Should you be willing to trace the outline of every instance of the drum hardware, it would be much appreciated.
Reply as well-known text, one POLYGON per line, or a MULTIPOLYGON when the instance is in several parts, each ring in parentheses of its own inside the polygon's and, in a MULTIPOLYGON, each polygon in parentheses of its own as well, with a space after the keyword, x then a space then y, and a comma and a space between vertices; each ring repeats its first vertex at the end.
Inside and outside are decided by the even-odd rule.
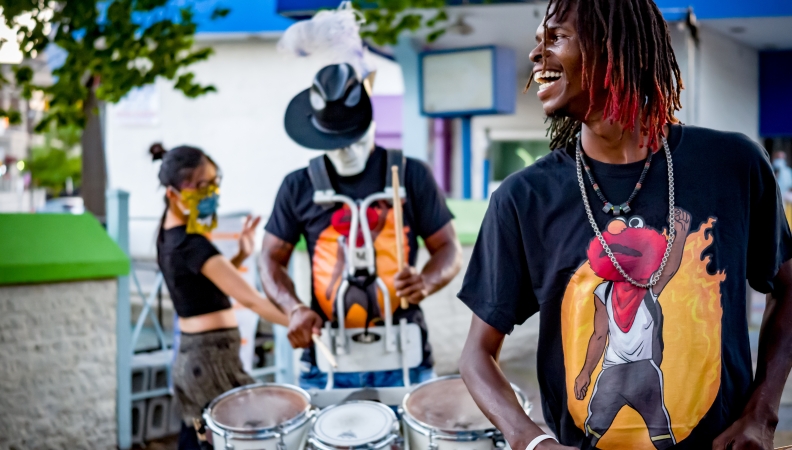
POLYGON ((224 436, 225 446, 224 444, 225 450, 235 450, 234 446, 231 444, 230 439, 229 432, 226 430, 224 430, 224 436))
POLYGON ((401 404, 405 396, 412 391, 411 387, 397 386, 399 387, 375 388, 344 388, 328 390, 324 389, 308 389, 307 391, 311 397, 311 401, 312 405, 320 409, 354 400, 369 400, 396 407, 401 404))
POLYGON ((386 188, 385 192, 372 194, 358 203, 348 197, 325 191, 315 191, 314 202, 321 204, 342 203, 349 207, 351 215, 349 236, 363 235, 363 247, 358 247, 356 238, 344 239, 339 237, 339 243, 344 245, 346 262, 345 273, 336 294, 336 311, 337 329, 328 321, 321 336, 317 338, 331 350, 336 363, 335 368, 328 356, 321 352, 323 358, 316 358, 320 370, 328 374, 327 390, 334 386, 334 372, 370 372, 402 369, 404 386, 410 386, 409 369, 419 366, 422 359, 422 345, 419 326, 415 324, 408 324, 405 319, 400 320, 398 326, 394 326, 393 319, 392 300, 387 286, 379 276, 374 279, 376 290, 383 298, 383 325, 365 328, 345 328, 345 298, 350 286, 349 279, 360 273, 376 274, 376 260, 371 233, 366 212, 375 201, 392 199, 392 192, 386 188))
POLYGON ((378 341, 382 338, 379 334, 372 332, 363 332, 353 335, 351 338, 356 342, 364 343, 368 344, 369 343, 373 343, 378 341))
POLYGON ((429 437, 429 445, 427 450, 438 450, 439 448, 438 444, 435 441, 436 430, 430 430, 429 437))
MULTIPOLYGON (((344 276, 336 294, 338 329, 345 330, 345 309, 344 300, 350 285, 349 278, 354 277, 359 270, 364 271, 369 274, 376 274, 376 261, 371 232, 366 213, 368 209, 375 201, 392 199, 392 194, 388 192, 376 193, 369 196, 360 202, 355 202, 351 198, 338 194, 322 196, 317 192, 314 197, 315 203, 340 202, 350 207, 351 219, 349 235, 352 238, 346 239, 346 278, 344 276), (363 235, 363 247, 357 247, 357 241, 358 231, 363 235)), ((377 290, 383 295, 384 305, 384 322, 385 348, 388 353, 396 351, 396 341, 392 331, 392 312, 389 292, 383 280, 377 276, 375 282, 377 290)), ((335 355, 346 355, 349 350, 347 333, 340 333, 335 342, 335 355)), ((368 332, 374 332, 373 328, 368 332)))
POLYGON ((276 432, 275 435, 278 440, 277 449, 275 450, 287 450, 286 445, 283 439, 283 434, 279 432, 276 432))

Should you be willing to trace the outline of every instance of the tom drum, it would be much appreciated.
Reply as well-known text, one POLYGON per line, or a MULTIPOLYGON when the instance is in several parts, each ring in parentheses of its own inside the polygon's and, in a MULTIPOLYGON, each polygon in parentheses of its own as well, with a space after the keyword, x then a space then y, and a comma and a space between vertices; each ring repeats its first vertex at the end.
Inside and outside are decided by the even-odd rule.
POLYGON ((309 435, 309 448, 317 450, 377 450, 381 449, 394 450, 401 449, 401 441, 398 433, 399 425, 395 414, 389 407, 380 403, 369 401, 354 401, 328 407, 319 413, 309 435))
MULTIPOLYGON (((401 408, 401 412, 404 423, 405 441, 408 441, 410 450, 490 450, 507 446, 501 434, 478 408, 459 375, 438 378, 420 384, 404 398, 401 408)), ((516 386, 512 385, 516 396, 526 413, 530 413, 530 404, 524 394, 516 386)))
POLYGON ((203 417, 212 433, 214 449, 221 450, 299 450, 304 447, 310 422, 314 414, 308 393, 298 387, 280 384, 260 383, 234 389, 223 394, 211 402, 205 411, 203 417))

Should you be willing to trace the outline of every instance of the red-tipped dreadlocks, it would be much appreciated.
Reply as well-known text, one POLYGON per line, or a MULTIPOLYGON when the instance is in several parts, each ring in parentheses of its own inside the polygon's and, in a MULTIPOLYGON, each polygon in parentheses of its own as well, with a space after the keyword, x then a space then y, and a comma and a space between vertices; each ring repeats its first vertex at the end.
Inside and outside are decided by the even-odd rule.
MULTIPOLYGON (((545 22, 552 17, 562 18, 575 6, 578 15, 577 28, 583 59, 583 88, 590 91, 592 108, 597 87, 593 85, 598 63, 608 63, 603 88, 609 91, 604 111, 604 119, 622 124, 629 131, 634 132, 636 121, 640 121, 641 131, 647 135, 650 148, 657 150, 664 125, 677 122, 673 114, 681 109, 680 94, 683 87, 680 71, 672 48, 667 25, 660 11, 652 0, 550 0, 547 11, 545 22)), ((567 117, 554 117, 549 130, 552 148, 564 147, 574 142, 582 123, 567 117)))

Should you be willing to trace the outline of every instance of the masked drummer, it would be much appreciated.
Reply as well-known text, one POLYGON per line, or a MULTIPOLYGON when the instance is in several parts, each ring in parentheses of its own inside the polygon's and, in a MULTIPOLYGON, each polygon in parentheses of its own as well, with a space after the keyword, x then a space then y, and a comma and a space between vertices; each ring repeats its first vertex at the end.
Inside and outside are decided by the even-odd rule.
POLYGON ((255 382, 244 370, 239 355, 241 340, 237 321, 229 299, 229 295, 268 321, 286 325, 288 321, 284 313, 245 281, 238 269, 253 250, 253 239, 259 219, 248 217, 240 235, 238 254, 230 260, 221 255, 207 237, 217 223, 216 213, 220 180, 216 163, 200 149, 182 145, 167 152, 159 143, 150 148, 153 159, 162 161, 159 170, 159 181, 166 190, 165 197, 166 206, 161 222, 157 240, 158 263, 177 313, 181 332, 179 351, 172 369, 175 393, 181 407, 184 424, 179 440, 179 450, 191 450, 205 444, 201 415, 204 407, 211 401, 228 390, 255 382))
MULTIPOLYGON (((300 374, 300 385, 304 388, 325 388, 328 376, 318 369, 311 335, 320 333, 323 323, 337 318, 336 293, 345 272, 345 242, 353 238, 363 246, 363 234, 350 237, 350 208, 340 203, 321 205, 314 202, 315 185, 307 167, 289 174, 281 185, 272 214, 266 226, 260 265, 262 283, 267 296, 282 307, 289 317, 288 337, 293 346, 306 348, 302 358, 304 364, 300 374), (312 299, 310 307, 298 299, 286 269, 293 251, 301 236, 306 240, 311 261, 312 299)), ((452 222, 452 216, 430 170, 418 160, 406 158, 403 168, 406 197, 403 208, 406 262, 405 269, 398 271, 395 247, 395 226, 391 204, 386 201, 375 202, 366 212, 376 257, 376 271, 389 290, 395 323, 403 318, 420 326, 423 343, 423 359, 420 366, 410 370, 411 384, 431 378, 433 362, 424 317, 419 304, 427 297, 445 286, 460 271, 461 249, 452 222), (420 272, 415 267, 419 236, 432 256, 420 272), (407 310, 399 307, 400 296, 409 302, 407 310)), ((385 189, 390 153, 374 144, 375 124, 372 120, 372 106, 366 89, 349 64, 327 66, 318 72, 311 87, 294 97, 285 113, 285 128, 291 138, 303 147, 325 153, 321 160, 334 191, 357 201, 385 189)), ((378 301, 373 280, 369 278, 352 283, 345 297, 345 327, 361 328, 382 323, 384 303, 378 301)), ((403 382, 401 370, 380 372, 333 374, 336 388, 401 386, 403 382)))

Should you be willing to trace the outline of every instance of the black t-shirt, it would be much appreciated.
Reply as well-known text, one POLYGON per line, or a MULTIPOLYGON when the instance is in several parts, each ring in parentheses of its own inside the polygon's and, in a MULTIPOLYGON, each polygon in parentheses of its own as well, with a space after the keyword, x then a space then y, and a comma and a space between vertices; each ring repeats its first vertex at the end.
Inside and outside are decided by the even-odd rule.
POLYGON ((204 235, 186 233, 186 226, 179 226, 167 230, 163 230, 157 244, 159 266, 168 289, 178 316, 185 318, 227 309, 231 307, 229 299, 218 287, 200 272, 206 260, 220 253, 204 235))
MULTIPOLYGON (((340 284, 343 261, 340 257, 343 248, 339 243, 339 237, 343 236, 348 240, 350 215, 348 207, 338 204, 328 209, 314 203, 312 186, 307 169, 300 169, 288 175, 284 180, 277 195, 274 208, 265 230, 289 243, 296 244, 301 236, 305 236, 312 266, 312 308, 326 320, 331 317, 337 289, 340 284)), ((405 245, 409 246, 408 264, 414 265, 417 257, 418 237, 426 238, 438 231, 453 218, 429 168, 418 160, 406 158, 404 177, 406 200, 403 207, 405 245)), ((395 232, 392 208, 387 201, 374 202, 367 213, 375 248, 377 273, 389 289, 394 323, 403 317, 421 327, 424 345, 424 365, 432 365, 431 350, 427 338, 426 326, 421 308, 412 304, 408 310, 401 310, 393 285, 393 278, 398 271, 395 248, 395 232)), ((358 200, 383 191, 385 187, 387 159, 385 150, 377 147, 369 157, 364 171, 356 176, 340 177, 330 161, 325 157, 328 174, 337 193, 358 200)), ((359 304, 353 304, 346 315, 346 326, 352 328, 366 326, 367 311, 361 299, 359 304)), ((315 362, 311 352, 307 352, 306 359, 315 362)), ((379 311, 384 307, 382 297, 379 296, 379 311)), ((362 245, 362 233, 357 238, 362 245)))
MULTIPOLYGON (((670 257, 664 273, 672 276, 665 286, 661 282, 649 291, 632 287, 614 268, 587 220, 578 182, 573 148, 556 150, 519 173, 512 175, 494 192, 459 296, 479 318, 505 334, 535 313, 540 311, 540 333, 537 360, 544 418, 563 443, 584 449, 647 448, 709 449, 714 438, 738 418, 748 399, 752 373, 746 311, 746 278, 753 288, 763 293, 772 292, 778 268, 791 257, 792 240, 771 166, 763 149, 744 136, 689 126, 672 126, 669 143, 672 150, 676 207, 691 213, 689 231, 676 236, 684 241, 684 251, 679 258, 670 257)), ((665 250, 668 222, 668 165, 662 149, 655 154, 643 185, 622 222, 601 210, 603 206, 586 178, 584 182, 596 221, 618 261, 632 277, 647 280, 657 270, 665 250)), ((645 162, 622 165, 611 165, 588 160, 595 178, 607 199, 616 205, 629 198, 645 162)))

